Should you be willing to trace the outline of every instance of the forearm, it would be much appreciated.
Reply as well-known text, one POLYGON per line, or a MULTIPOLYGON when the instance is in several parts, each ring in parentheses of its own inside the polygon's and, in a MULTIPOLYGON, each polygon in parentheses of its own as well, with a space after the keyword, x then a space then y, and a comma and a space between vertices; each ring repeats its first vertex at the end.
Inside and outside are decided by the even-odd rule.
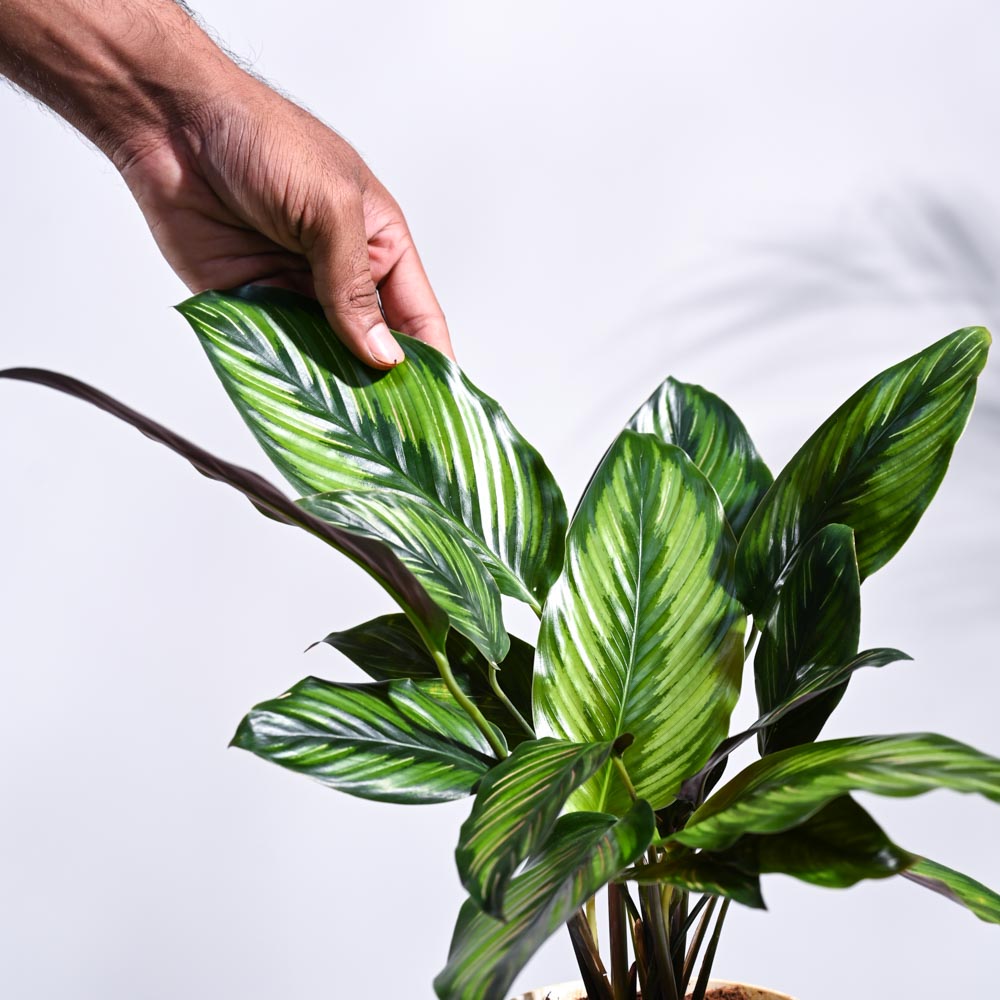
POLYGON ((68 120, 119 165, 195 117, 207 98, 243 74, 208 37, 182 7, 170 0, 0 0, 0 72, 68 120))

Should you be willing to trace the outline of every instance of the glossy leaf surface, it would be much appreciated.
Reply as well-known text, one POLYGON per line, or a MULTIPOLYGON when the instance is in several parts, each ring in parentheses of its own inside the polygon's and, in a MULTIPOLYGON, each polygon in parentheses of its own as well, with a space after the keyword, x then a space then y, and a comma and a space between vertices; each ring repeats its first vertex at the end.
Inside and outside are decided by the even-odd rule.
POLYGON ((1000 894, 989 888, 971 877, 925 858, 921 858, 902 874, 908 880, 938 893, 967 908, 981 920, 991 923, 1000 923, 1000 894))
POLYGON ((767 756, 746 768, 696 810, 683 830, 674 835, 675 839, 690 846, 716 850, 727 848, 745 833, 777 833, 803 822, 829 802, 853 791, 864 791, 888 796, 909 797, 940 788, 982 795, 1000 803, 1000 761, 963 744, 933 733, 840 739, 795 747, 767 756))
MULTIPOLYGON (((791 699, 802 678, 849 662, 858 652, 861 613, 860 582, 852 530, 842 524, 827 525, 803 545, 778 596, 776 607, 764 626, 753 664, 759 712, 764 715, 791 699)), ((847 682, 791 712, 759 733, 758 740, 761 754, 814 740, 845 691, 847 682)))
POLYGON ((632 417, 627 427, 639 432, 654 434, 666 442, 678 445, 702 471, 719 496, 733 531, 738 538, 753 511, 773 481, 773 477, 758 453, 745 427, 734 411, 719 397, 698 385, 685 383, 671 377, 666 379, 632 417))
POLYGON ((574 813, 560 818, 548 843, 531 861, 525 871, 511 880, 505 900, 506 922, 484 913, 472 900, 467 901, 460 912, 446 967, 435 980, 435 989, 440 1000, 505 1000, 510 984, 541 944, 569 919, 584 902, 644 851, 655 833, 655 818, 647 803, 640 801, 620 820, 604 814, 574 813))
POLYGON ((389 493, 338 491, 309 497, 299 500, 299 505, 316 517, 352 534, 385 543, 421 583, 431 598, 448 616, 453 627, 470 639, 490 662, 502 662, 509 648, 509 640, 503 624, 500 593, 491 576, 459 536, 453 532, 451 523, 410 497, 389 493))
MULTIPOLYGON (((409 678, 440 684, 440 692, 434 696, 452 700, 440 676, 437 665, 414 627, 403 614, 382 616, 350 629, 329 634, 323 641, 345 655, 375 681, 409 678)), ((473 643, 459 632, 451 631, 448 635, 445 652, 457 681, 465 693, 471 696, 487 718, 502 730, 511 748, 529 737, 494 692, 489 680, 489 664, 473 643)), ((498 680, 504 694, 525 720, 531 718, 531 690, 534 647, 512 635, 509 652, 499 666, 498 680)))
POLYGON ((471 897, 482 909, 496 916, 503 916, 503 898, 507 883, 522 861, 541 847, 549 837, 570 794, 601 767, 610 755, 612 744, 577 744, 547 738, 523 744, 484 777, 477 792, 472 813, 461 829, 456 859, 460 876, 471 897))
MULTIPOLYGON (((635 740, 623 757, 638 793, 658 809, 670 802, 683 779, 701 766, 724 735, 740 686, 745 616, 733 593, 733 539, 714 489, 682 450, 650 436, 625 430, 611 448, 590 485, 570 529, 565 570, 544 608, 537 655, 534 694, 536 731, 576 742, 600 742, 631 733, 635 740)), ((577 807, 624 813, 630 798, 610 763, 573 798, 577 807)))
POLYGON ((751 518, 740 541, 737 564, 740 593, 750 613, 764 619, 773 605, 775 587, 780 585, 800 546, 828 524, 843 523, 854 530, 860 577, 862 581, 888 561, 910 535, 937 490, 972 407, 978 375, 985 363, 991 336, 981 327, 959 330, 916 355, 886 370, 859 390, 818 429, 781 472, 751 518))
POLYGON ((201 293, 178 307, 196 331, 216 371, 244 419, 278 468, 304 496, 341 490, 376 490, 410 499, 411 532, 420 532, 422 509, 445 519, 487 566, 502 592, 539 606, 561 566, 566 514, 559 490, 537 452, 518 433, 497 403, 478 390, 447 357, 420 341, 398 336, 407 361, 388 372, 377 372, 358 361, 329 329, 316 302, 280 290, 254 287, 233 294, 201 293))
POLYGON ((394 598, 429 645, 443 649, 450 621, 430 598, 424 588, 387 545, 342 531, 304 511, 266 480, 255 473, 219 458, 99 390, 74 378, 42 369, 19 368, 0 371, 0 377, 30 382, 50 387, 87 402, 132 426, 148 437, 185 458, 206 477, 229 485, 245 496, 257 510, 273 520, 302 528, 338 550, 364 569, 394 598))
POLYGON ((315 779, 328 786, 364 798, 397 803, 427 803, 445 801, 468 795, 495 760, 482 734, 456 704, 435 698, 436 683, 406 680, 357 685, 333 683, 309 677, 278 698, 257 705, 242 721, 231 744, 279 765, 315 779))

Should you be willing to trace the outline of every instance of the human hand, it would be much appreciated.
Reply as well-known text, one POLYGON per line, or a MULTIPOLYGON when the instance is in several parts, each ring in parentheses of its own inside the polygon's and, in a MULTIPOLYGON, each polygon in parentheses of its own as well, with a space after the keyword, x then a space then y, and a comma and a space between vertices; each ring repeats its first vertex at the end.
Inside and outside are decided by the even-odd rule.
POLYGON ((447 327, 399 206, 347 142, 302 109, 245 75, 239 92, 208 102, 185 126, 164 137, 156 137, 147 148, 133 146, 118 165, 166 259, 193 292, 257 282, 275 284, 317 297, 332 327, 357 357, 379 368, 390 368, 404 357, 384 322, 452 355, 447 327))
POLYGON ((179 5, 169 0, 1 0, 0 5, 0 72, 51 106, 97 144, 117 166, 138 203, 164 256, 193 292, 265 281, 317 296, 333 329, 360 359, 379 368, 390 368, 404 358, 386 323, 451 355, 449 332, 400 209, 349 144, 322 123, 235 65, 179 5))

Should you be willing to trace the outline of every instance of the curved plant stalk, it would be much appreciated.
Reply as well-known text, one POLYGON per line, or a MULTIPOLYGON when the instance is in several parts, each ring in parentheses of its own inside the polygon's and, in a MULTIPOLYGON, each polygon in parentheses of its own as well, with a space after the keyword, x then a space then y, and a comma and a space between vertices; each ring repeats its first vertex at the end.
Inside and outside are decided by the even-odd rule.
POLYGON ((458 683, 452 671, 446 652, 442 650, 430 650, 440 672, 441 677, 455 700, 464 710, 483 734, 499 760, 505 759, 508 755, 508 751, 495 730, 487 721, 480 710, 462 689, 458 683))

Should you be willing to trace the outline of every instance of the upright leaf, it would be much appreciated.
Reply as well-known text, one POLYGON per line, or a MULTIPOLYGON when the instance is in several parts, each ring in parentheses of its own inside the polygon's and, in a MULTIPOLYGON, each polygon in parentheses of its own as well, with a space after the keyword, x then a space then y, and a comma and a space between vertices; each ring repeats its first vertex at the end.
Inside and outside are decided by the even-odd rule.
POLYGON ((755 618, 765 618, 773 604, 775 588, 780 586, 801 545, 826 525, 840 523, 854 529, 861 581, 889 561, 910 535, 939 486, 972 407, 977 377, 986 361, 991 336, 984 328, 974 327, 958 331, 916 355, 886 370, 860 389, 817 430, 781 472, 751 518, 741 538, 736 561, 741 598, 755 618))
POLYGON ((436 682, 402 680, 360 685, 332 683, 309 677, 280 697, 256 706, 241 723, 231 744, 286 768, 307 775, 328 786, 362 798, 399 803, 426 803, 446 801, 468 795, 495 761, 487 741, 458 705, 435 698, 436 682))
POLYGON ((286 478, 304 495, 340 491, 392 491, 415 501, 407 509, 413 534, 424 531, 423 510, 443 518, 485 563, 502 592, 539 606, 561 566, 566 514, 559 490, 537 452, 520 436, 498 404, 474 387, 448 358, 422 342, 399 336, 407 360, 389 372, 376 372, 358 361, 330 330, 317 303, 278 289, 253 287, 229 295, 207 291, 178 307, 194 328, 224 386, 256 437, 286 478))
POLYGON ((447 521, 422 505, 418 514, 415 510, 417 504, 412 497, 394 493, 338 491, 304 498, 298 504, 316 517, 352 534, 385 543, 421 583, 434 602, 447 614, 453 627, 472 641, 490 662, 500 663, 509 650, 509 639, 503 624, 500 593, 492 578, 447 521), (419 521, 419 530, 412 529, 419 521))
POLYGON ((771 754, 746 768, 693 813, 686 827, 674 835, 674 839, 689 846, 715 850, 726 849, 747 833, 778 833, 805 821, 833 799, 857 790, 895 797, 909 797, 940 788, 981 795, 1000 803, 1000 761, 963 744, 935 734, 908 735, 849 738, 799 746, 771 754))
MULTIPOLYGON (((590 485, 570 529, 565 570, 545 605, 539 639, 534 690, 536 731, 576 742, 603 742, 630 732, 635 742, 623 756, 638 793, 658 809, 671 801, 683 778, 699 768, 724 735, 739 691, 746 617, 733 594, 732 565, 734 542, 714 489, 681 449, 648 435, 625 431, 610 449, 590 485)), ((609 764, 574 797, 578 807, 622 813, 630 797, 609 764)))
MULTIPOLYGON (((416 630, 403 614, 382 616, 348 630, 329 634, 322 640, 346 656, 375 681, 409 678, 436 682, 440 690, 439 698, 452 699, 440 677, 438 667, 416 630)), ((511 748, 529 737, 494 691, 490 682, 488 662, 472 642, 453 629, 449 632, 445 651, 456 680, 482 711, 486 718, 502 730, 511 748)), ((531 718, 531 690, 534 647, 512 635, 510 650, 499 666, 498 681, 505 696, 524 720, 531 718)))
MULTIPOLYGON (((860 584, 852 530, 844 525, 828 525, 803 545, 780 592, 774 612, 764 626, 754 662, 757 699, 760 712, 763 716, 791 698, 802 677, 850 662, 858 651, 861 612, 860 584)), ((762 754, 814 740, 845 691, 847 681, 759 732, 758 741, 762 754)))
POLYGON ((738 538, 751 514, 773 481, 773 477, 758 453, 744 425, 728 404, 701 386, 681 382, 669 376, 632 417, 627 426, 635 431, 654 434, 666 442, 678 445, 702 471, 719 496, 734 534, 738 538))
POLYGON ((590 813, 574 813, 560 818, 548 843, 509 885, 503 921, 484 913, 471 899, 465 903, 459 915, 447 965, 435 979, 434 986, 440 1000, 504 1000, 512 981, 543 942, 570 918, 583 903, 644 851, 655 833, 655 818, 648 804, 640 800, 617 822, 613 816, 590 813))
POLYGON ((1000 923, 1000 895, 981 883, 964 874, 925 858, 921 858, 907 870, 902 873, 904 877, 915 883, 938 893, 965 907, 984 922, 1000 923))
POLYGON ((244 495, 257 510, 273 520, 302 528, 341 552, 369 573, 398 603, 426 644, 434 648, 444 648, 450 620, 430 598, 422 585, 385 544, 342 531, 301 509, 271 484, 255 473, 219 458, 88 384, 56 372, 31 368, 17 368, 0 371, 0 377, 30 382, 47 386, 87 402, 132 426, 148 437, 185 458, 206 477, 226 484, 244 495))
POLYGON ((538 850, 547 841, 570 794, 601 767, 611 754, 612 743, 578 744, 547 738, 522 744, 512 755, 492 769, 479 786, 471 815, 462 826, 456 856, 460 877, 473 900, 487 912, 502 918, 503 897, 508 881, 523 860, 538 850))

